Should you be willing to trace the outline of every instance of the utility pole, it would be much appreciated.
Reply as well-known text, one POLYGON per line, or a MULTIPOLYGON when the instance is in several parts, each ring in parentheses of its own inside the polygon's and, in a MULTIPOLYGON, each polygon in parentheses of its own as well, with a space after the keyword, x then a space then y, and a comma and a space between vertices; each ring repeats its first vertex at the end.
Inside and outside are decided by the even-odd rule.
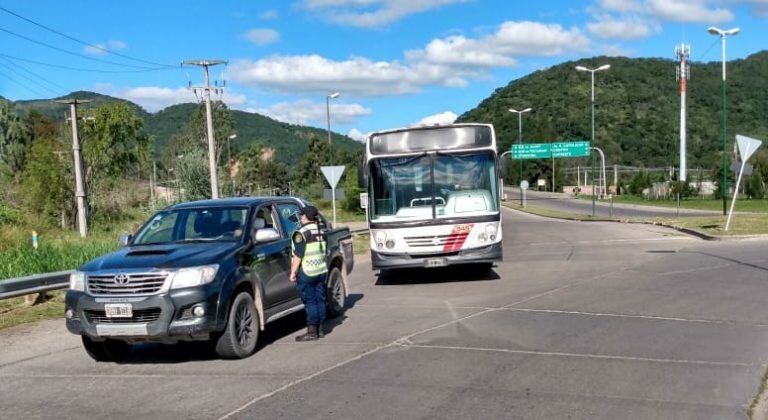
POLYGON ((87 234, 86 199, 86 195, 83 178, 82 151, 78 136, 77 119, 77 104, 92 102, 89 100, 83 100, 71 99, 69 100, 58 100, 54 102, 66 104, 70 105, 70 118, 72 130, 73 151, 74 157, 75 187, 75 194, 77 205, 77 216, 79 233, 81 237, 85 238, 87 234))
MULTIPOLYGON (((211 199, 218 199, 219 195, 215 144, 213 128, 213 122, 210 95, 211 89, 209 79, 209 67, 222 64, 227 64, 226 60, 186 60, 181 64, 199 66, 203 68, 204 80, 204 86, 191 88, 196 92, 201 91, 205 102, 206 110, 206 118, 210 174, 211 194, 211 199)), ((218 93, 224 89, 215 86, 214 90, 218 93)))
POLYGON ((714 27, 709 27, 708 32, 721 38, 722 52, 722 145, 723 149, 722 164, 722 182, 721 189, 723 201, 723 215, 727 215, 727 203, 729 190, 728 185, 728 179, 727 175, 728 169, 727 137, 727 89, 726 66, 726 37, 729 35, 734 36, 740 32, 740 28, 733 28, 728 30, 724 30, 714 27))
MULTIPOLYGON (((587 68, 582 66, 577 66, 575 70, 580 71, 591 72, 591 123, 592 127, 591 132, 591 142, 592 146, 595 146, 595 74, 596 72, 610 69, 610 65, 606 64, 594 69, 587 68)), ((595 157, 593 153, 592 158, 592 216, 595 217, 596 210, 595 181, 595 157)), ((605 184, 605 172, 603 169, 603 181, 605 184)))
POLYGON ((686 123, 687 119, 686 112, 687 81, 690 76, 690 68, 687 62, 690 55, 690 45, 682 44, 675 48, 675 53, 679 63, 677 70, 677 79, 679 84, 681 100, 680 115, 680 138, 679 167, 679 175, 678 180, 685 182, 687 178, 686 141, 686 131, 687 127, 686 123))

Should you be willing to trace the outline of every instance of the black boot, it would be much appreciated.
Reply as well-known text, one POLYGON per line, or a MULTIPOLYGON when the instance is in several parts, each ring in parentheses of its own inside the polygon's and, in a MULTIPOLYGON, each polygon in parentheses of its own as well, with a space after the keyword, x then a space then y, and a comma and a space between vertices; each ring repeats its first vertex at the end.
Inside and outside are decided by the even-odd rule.
POLYGON ((323 329, 323 325, 321 323, 317 328, 317 334, 318 338, 324 338, 325 336, 323 329))
POLYGON ((314 325, 308 325, 306 333, 295 337, 296 342, 314 341, 318 339, 318 327, 314 325))

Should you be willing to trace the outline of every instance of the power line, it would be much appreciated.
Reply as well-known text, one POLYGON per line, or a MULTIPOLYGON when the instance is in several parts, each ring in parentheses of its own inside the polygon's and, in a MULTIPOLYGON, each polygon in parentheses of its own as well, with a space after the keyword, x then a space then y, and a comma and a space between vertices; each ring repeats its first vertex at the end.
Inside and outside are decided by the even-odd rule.
POLYGON ((3 28, 0 28, 1 31, 25 40, 57 51, 89 60, 106 64, 138 69, 150 69, 149 67, 143 66, 138 66, 110 61, 97 58, 74 52, 51 45, 31 38, 3 28))
POLYGON ((1 6, 0 5, 0 10, 12 15, 27 22, 49 31, 58 35, 76 42, 86 46, 94 48, 107 53, 127 59, 148 64, 165 67, 176 67, 176 66, 154 62, 133 57, 113 51, 98 45, 91 44, 42 24, 20 15, 1 6))
POLYGON ((65 87, 30 70, 4 57, 0 56, 6 62, 17 68, 22 70, 27 73, 41 80, 51 86, 55 87, 62 92, 68 93, 72 90, 65 87))
POLYGON ((20 72, 9 66, 3 62, 0 62, 0 66, 1 66, 9 70, 13 73, 25 79, 43 89, 47 90, 55 95, 60 95, 58 94, 62 93, 33 79, 20 72))
POLYGON ((1 71, 0 72, 0 76, 4 76, 6 79, 11 81, 15 83, 25 89, 31 92, 40 97, 44 97, 48 95, 36 89, 30 87, 22 83, 6 74, 1 71))
POLYGON ((177 69, 175 68, 153 68, 138 70, 112 70, 94 69, 77 67, 48 63, 9 55, 0 53, 0 56, 10 60, 19 61, 37 65, 66 70, 85 72, 102 73, 116 74, 125 73, 143 73, 157 71, 163 71, 177 69))
POLYGON ((704 53, 703 53, 694 61, 699 62, 714 48, 715 44, 716 45, 721 41, 719 40, 721 39, 717 38, 704 53))

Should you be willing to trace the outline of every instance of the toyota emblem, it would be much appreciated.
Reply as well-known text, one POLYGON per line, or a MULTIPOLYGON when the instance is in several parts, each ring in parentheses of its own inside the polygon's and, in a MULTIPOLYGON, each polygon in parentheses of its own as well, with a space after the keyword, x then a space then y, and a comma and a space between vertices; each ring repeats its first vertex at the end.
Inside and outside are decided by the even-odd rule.
POLYGON ((113 280, 115 284, 120 285, 125 285, 129 283, 129 276, 126 274, 118 274, 116 275, 115 275, 113 280))

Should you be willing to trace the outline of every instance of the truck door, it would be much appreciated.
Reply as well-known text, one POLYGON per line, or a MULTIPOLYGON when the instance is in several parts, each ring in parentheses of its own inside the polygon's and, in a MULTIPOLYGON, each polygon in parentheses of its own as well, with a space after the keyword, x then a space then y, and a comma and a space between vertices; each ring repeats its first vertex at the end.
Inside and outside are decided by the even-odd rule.
POLYGON ((252 258, 261 279, 264 292, 264 301, 267 308, 288 300, 295 296, 294 285, 289 281, 290 267, 290 239, 282 233, 282 229, 276 221, 276 213, 273 205, 269 204, 261 207, 256 211, 254 218, 263 220, 263 222, 254 220, 254 226, 263 225, 263 228, 273 228, 281 234, 281 238, 273 242, 255 246, 252 251, 252 258))
MULTIPOLYGON (((290 241, 293 235, 301 226, 299 211, 299 207, 297 204, 289 202, 279 202, 277 205, 278 219, 281 226, 281 232, 285 237, 289 238, 288 247, 289 257, 287 263, 287 272, 290 276, 290 267, 292 256, 290 241)), ((295 287, 291 287, 291 298, 297 298, 298 296, 295 287)))

